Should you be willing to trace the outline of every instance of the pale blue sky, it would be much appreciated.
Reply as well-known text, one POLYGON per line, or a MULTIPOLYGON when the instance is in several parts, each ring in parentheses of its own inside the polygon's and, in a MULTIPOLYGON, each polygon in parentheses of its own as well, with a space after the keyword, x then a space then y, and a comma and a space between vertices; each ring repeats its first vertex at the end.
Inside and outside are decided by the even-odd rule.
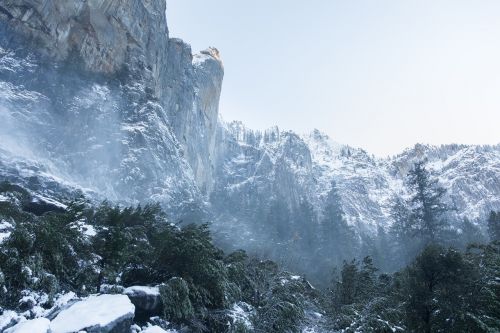
POLYGON ((306 1, 284 0, 167 0, 167 14, 171 36, 181 38, 190 43, 194 52, 215 45, 220 51, 226 69, 220 108, 224 120, 243 120, 250 128, 263 129, 274 125, 304 133, 316 127, 329 134, 334 140, 363 148, 379 156, 396 153, 417 142, 437 144, 444 143, 459 143, 492 144, 500 142, 500 0, 316 0, 306 1))

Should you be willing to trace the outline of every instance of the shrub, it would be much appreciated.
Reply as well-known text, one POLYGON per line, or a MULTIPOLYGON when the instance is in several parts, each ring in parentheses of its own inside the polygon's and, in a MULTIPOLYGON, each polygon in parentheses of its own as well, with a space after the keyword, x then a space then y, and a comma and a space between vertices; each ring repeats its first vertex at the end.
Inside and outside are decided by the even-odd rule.
POLYGON ((177 323, 188 323, 194 316, 194 309, 190 300, 190 291, 187 283, 184 279, 177 277, 173 277, 165 284, 160 287, 160 293, 164 309, 164 319, 177 323))

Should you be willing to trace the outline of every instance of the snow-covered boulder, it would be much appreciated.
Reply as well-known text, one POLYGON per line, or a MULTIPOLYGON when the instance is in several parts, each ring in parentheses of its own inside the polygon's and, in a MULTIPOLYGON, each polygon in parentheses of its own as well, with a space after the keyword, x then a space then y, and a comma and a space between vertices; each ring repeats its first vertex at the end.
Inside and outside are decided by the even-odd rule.
POLYGON ((14 311, 9 310, 5 310, 0 317, 0 332, 4 332, 7 328, 12 326, 25 318, 18 314, 14 311))
POLYGON ((37 318, 32 320, 23 321, 8 329, 3 332, 7 333, 46 333, 49 331, 50 321, 45 318, 37 318))
POLYGON ((52 307, 44 312, 43 312, 42 316, 50 320, 52 320, 62 311, 68 308, 75 303, 80 301, 76 294, 73 292, 69 292, 62 294, 58 295, 52 307))
POLYGON ((136 308, 136 317, 146 319, 155 316, 160 315, 162 310, 162 303, 158 287, 138 286, 127 287, 123 292, 123 294, 127 295, 135 306, 136 308))
POLYGON ((78 332, 85 329, 89 333, 113 333, 126 332, 130 329, 134 316, 135 307, 126 295, 101 295, 97 296, 91 296, 83 301, 79 302, 64 310, 51 322, 50 327, 51 333, 65 333, 78 332))

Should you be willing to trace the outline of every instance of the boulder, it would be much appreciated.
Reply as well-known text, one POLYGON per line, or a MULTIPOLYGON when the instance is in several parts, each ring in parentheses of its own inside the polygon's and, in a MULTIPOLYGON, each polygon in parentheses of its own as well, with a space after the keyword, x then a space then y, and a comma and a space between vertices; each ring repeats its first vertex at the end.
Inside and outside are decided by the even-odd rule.
POLYGON ((92 296, 77 303, 59 313, 55 319, 51 322, 50 327, 51 333, 65 333, 78 332, 84 330, 88 333, 115 333, 128 332, 133 321, 135 308, 134 306, 126 295, 101 295, 97 296, 92 296))
POLYGON ((127 288, 123 292, 123 294, 127 295, 131 301, 134 305, 136 310, 135 314, 137 322, 146 321, 151 317, 160 315, 162 312, 162 301, 160 296, 159 287, 137 286, 132 286, 127 288))
POLYGON ((0 316, 0 332, 3 332, 8 328, 13 326, 19 322, 25 319, 25 318, 18 314, 14 311, 10 310, 4 310, 2 314, 0 316))
POLYGON ((49 332, 50 321, 45 318, 35 318, 37 319, 23 321, 8 329, 3 332, 7 333, 45 333, 49 332))

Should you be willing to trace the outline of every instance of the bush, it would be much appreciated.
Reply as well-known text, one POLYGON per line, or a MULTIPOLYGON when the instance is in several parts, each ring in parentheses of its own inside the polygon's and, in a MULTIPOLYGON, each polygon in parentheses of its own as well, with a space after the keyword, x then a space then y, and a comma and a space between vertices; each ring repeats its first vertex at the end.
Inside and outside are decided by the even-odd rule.
POLYGON ((186 281, 181 278, 175 277, 169 280, 165 285, 160 286, 160 293, 164 309, 164 319, 177 323, 187 323, 193 318, 195 313, 189 297, 190 293, 189 287, 186 281))

